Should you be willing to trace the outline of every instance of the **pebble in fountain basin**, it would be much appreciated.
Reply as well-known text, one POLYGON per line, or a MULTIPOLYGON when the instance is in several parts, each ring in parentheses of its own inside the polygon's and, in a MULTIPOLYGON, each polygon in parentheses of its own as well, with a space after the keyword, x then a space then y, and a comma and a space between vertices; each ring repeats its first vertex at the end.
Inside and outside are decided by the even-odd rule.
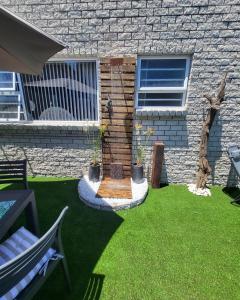
POLYGON ((146 197, 148 190, 148 186, 147 179, 144 179, 143 183, 139 184, 134 183, 131 179, 132 195, 132 199, 107 198, 100 198, 96 197, 97 192, 102 181, 97 182, 93 182, 89 180, 88 176, 85 175, 79 182, 78 189, 79 196, 82 201, 87 205, 97 209, 106 210, 118 210, 130 208, 138 205, 142 203, 146 197))

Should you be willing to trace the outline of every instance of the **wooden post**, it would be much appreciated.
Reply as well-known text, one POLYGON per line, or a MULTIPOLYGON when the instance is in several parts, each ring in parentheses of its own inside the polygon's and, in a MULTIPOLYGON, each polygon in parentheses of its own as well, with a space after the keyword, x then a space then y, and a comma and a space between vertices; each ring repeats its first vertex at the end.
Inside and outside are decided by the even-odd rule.
POLYGON ((164 145, 162 142, 158 141, 154 144, 153 148, 152 163, 152 170, 151 183, 153 188, 159 188, 160 186, 160 181, 162 169, 163 162, 164 156, 164 145))

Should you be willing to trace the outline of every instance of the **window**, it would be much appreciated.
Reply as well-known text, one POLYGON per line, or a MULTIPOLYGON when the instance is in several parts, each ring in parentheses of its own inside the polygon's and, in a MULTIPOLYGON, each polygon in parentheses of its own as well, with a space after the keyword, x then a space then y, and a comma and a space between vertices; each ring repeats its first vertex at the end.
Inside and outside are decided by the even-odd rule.
POLYGON ((153 108, 160 107, 180 107, 184 105, 186 96, 190 64, 190 60, 189 57, 174 57, 170 58, 158 57, 141 57, 138 61, 137 104, 138 108, 145 107, 153 108))
POLYGON ((15 121, 20 119, 20 95, 12 95, 8 94, 10 95, 1 95, 0 98, 0 120, 15 121))
POLYGON ((11 72, 8 72, 0 71, 0 89, 1 91, 8 90, 15 90, 15 74, 11 72))
POLYGON ((27 113, 27 119, 32 120, 69 121, 93 121, 98 120, 98 92, 97 88, 98 84, 97 75, 97 68, 96 61, 77 61, 68 60, 64 61, 51 61, 45 64, 41 75, 37 76, 21 74, 21 78, 23 90, 23 95, 27 113))
POLYGON ((0 74, 0 121, 17 121, 21 119, 24 119, 24 108, 22 104, 21 97, 20 87, 19 82, 19 75, 11 72, 5 72, 1 71, 0 74))

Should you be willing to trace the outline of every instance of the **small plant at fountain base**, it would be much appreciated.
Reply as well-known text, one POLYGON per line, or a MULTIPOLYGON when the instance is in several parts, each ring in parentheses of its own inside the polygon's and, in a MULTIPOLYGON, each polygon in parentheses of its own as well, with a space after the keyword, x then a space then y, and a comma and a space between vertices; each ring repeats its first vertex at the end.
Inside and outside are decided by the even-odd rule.
POLYGON ((142 183, 144 178, 143 173, 143 166, 145 158, 146 148, 150 139, 150 138, 154 133, 154 129, 150 127, 145 131, 142 130, 142 125, 137 123, 136 125, 135 123, 135 128, 137 136, 139 136, 141 138, 143 136, 147 137, 143 140, 145 141, 139 140, 137 140, 136 158, 136 162, 133 164, 132 169, 132 178, 135 183, 142 183))
POLYGON ((104 125, 100 126, 96 137, 97 138, 93 139, 93 151, 91 163, 94 166, 96 166, 100 164, 100 153, 102 140, 104 136, 107 127, 105 126, 107 125, 104 125))
POLYGON ((103 125, 99 127, 97 134, 97 136, 93 139, 92 143, 93 147, 93 152, 90 165, 88 174, 89 176, 89 180, 96 182, 99 181, 100 177, 100 163, 101 161, 100 156, 100 152, 102 144, 102 140, 104 136, 107 126, 105 125, 103 125))

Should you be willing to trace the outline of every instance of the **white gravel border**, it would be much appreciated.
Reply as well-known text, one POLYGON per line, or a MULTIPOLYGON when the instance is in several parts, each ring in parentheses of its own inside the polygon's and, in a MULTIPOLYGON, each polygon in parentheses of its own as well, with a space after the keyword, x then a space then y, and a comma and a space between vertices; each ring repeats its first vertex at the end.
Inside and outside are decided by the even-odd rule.
POLYGON ((197 189, 196 184, 188 184, 188 190, 194 194, 201 196, 211 196, 211 191, 207 188, 198 188, 197 189))
POLYGON ((147 179, 144 179, 143 183, 139 184, 134 183, 131 179, 132 194, 134 198, 130 199, 108 198, 97 198, 96 195, 101 182, 102 181, 96 182, 91 182, 86 174, 79 182, 78 187, 78 191, 80 199, 87 205, 97 209, 106 210, 118 210, 130 208, 138 205, 142 203, 146 197, 148 192, 148 184, 147 179))

